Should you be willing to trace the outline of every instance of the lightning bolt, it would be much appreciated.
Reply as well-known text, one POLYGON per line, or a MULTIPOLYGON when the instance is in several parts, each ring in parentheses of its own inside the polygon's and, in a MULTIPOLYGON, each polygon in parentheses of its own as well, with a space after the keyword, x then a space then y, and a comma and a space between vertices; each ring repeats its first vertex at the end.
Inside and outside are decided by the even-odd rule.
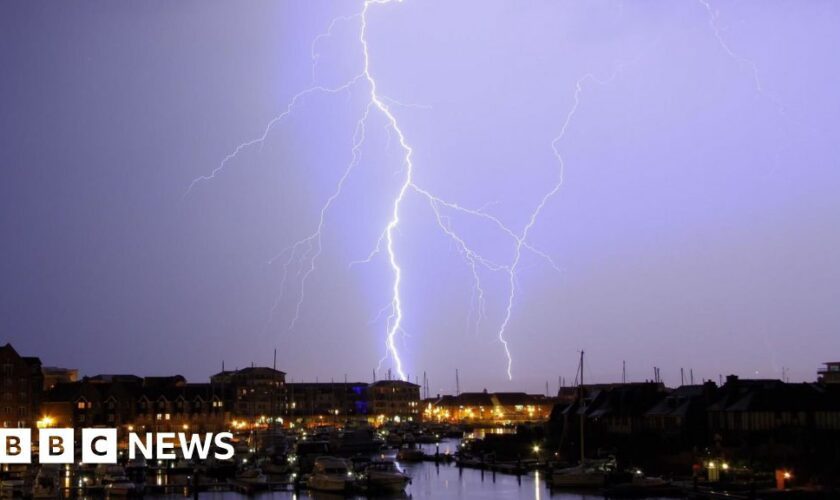
POLYGON ((371 4, 388 4, 392 0, 366 0, 361 15, 361 27, 359 39, 363 50, 364 60, 364 68, 363 73, 369 85, 370 91, 370 101, 384 116, 396 135, 400 146, 404 152, 403 160, 405 169, 405 175, 404 180, 393 203, 392 216, 385 229, 385 235, 387 242, 388 259, 394 276, 391 314, 388 319, 388 326, 386 334, 386 343, 387 351, 393 359, 398 376, 403 380, 408 379, 403 369, 403 363, 395 344, 395 337, 402 327, 403 313, 400 289, 402 278, 402 269, 398 262, 394 247, 394 232, 400 222, 400 208, 407 192, 412 183, 414 166, 412 162, 412 148, 408 144, 396 118, 391 112, 389 106, 378 96, 376 82, 370 71, 370 58, 367 37, 367 15, 371 4))
POLYGON ((577 80, 573 97, 573 103, 560 128, 558 135, 553 138, 550 145, 558 164, 557 181, 543 196, 531 214, 521 233, 516 239, 514 259, 508 271, 509 285, 509 291, 504 318, 498 330, 498 339, 503 346, 507 359, 507 376, 512 381, 512 365, 513 361, 506 336, 506 332, 511 320, 513 307, 517 291, 516 278, 516 271, 521 261, 522 249, 528 247, 527 240, 541 213, 549 201, 557 195, 563 185, 565 170, 565 163, 559 147, 579 107, 582 94, 586 83, 593 82, 599 85, 604 85, 613 81, 628 63, 619 65, 607 79, 599 79, 593 74, 589 73, 577 80))
POLYGON ((224 157, 217 167, 212 170, 210 174, 201 176, 193 179, 184 194, 185 198, 200 183, 212 180, 224 170, 228 163, 234 159, 244 150, 256 145, 262 145, 267 138, 270 132, 275 126, 292 113, 295 108, 308 97, 314 94, 337 94, 351 89, 356 82, 363 76, 359 75, 342 85, 333 88, 321 86, 315 86, 304 90, 293 96, 285 110, 268 122, 260 136, 240 144, 230 153, 224 157))
POLYGON ((425 199, 442 234, 450 239, 470 270, 473 283, 471 306, 476 305, 475 331, 486 316, 486 291, 482 284, 482 272, 505 272, 508 284, 504 317, 497 331, 497 338, 503 348, 507 362, 506 374, 511 380, 513 360, 507 337, 517 295, 517 274, 526 251, 545 261, 551 268, 559 272, 560 268, 548 254, 533 246, 528 239, 544 208, 561 189, 565 167, 559 146, 580 104, 580 97, 587 83, 605 84, 615 78, 623 66, 619 66, 609 78, 600 80, 590 73, 577 80, 572 107, 568 112, 558 134, 549 143, 559 165, 556 181, 539 200, 522 229, 515 231, 487 211, 487 207, 470 208, 440 197, 414 182, 413 150, 391 106, 423 107, 404 103, 380 94, 372 71, 368 39, 368 15, 372 6, 403 2, 400 0, 366 0, 360 13, 334 18, 326 31, 316 36, 311 45, 312 76, 313 86, 294 95, 283 112, 268 122, 260 136, 240 144, 220 162, 210 174, 193 179, 187 190, 187 195, 200 183, 214 179, 244 150, 264 143, 272 130, 310 96, 337 94, 354 90, 359 84, 366 87, 366 106, 355 126, 349 160, 335 188, 320 209, 317 224, 312 232, 284 249, 268 262, 272 263, 285 257, 279 295, 272 308, 269 324, 281 302, 291 268, 297 267, 298 291, 293 314, 287 328, 292 331, 298 321, 306 296, 307 282, 317 267, 316 262, 323 252, 322 239, 330 209, 342 193, 346 182, 360 162, 368 123, 373 112, 385 120, 389 141, 394 135, 402 152, 400 169, 401 181, 392 202, 388 219, 373 249, 364 260, 351 262, 350 266, 370 262, 377 256, 384 253, 392 276, 390 302, 379 311, 374 321, 387 312, 384 359, 390 358, 400 379, 407 380, 403 361, 397 347, 397 335, 405 333, 403 325, 405 315, 402 295, 403 271, 395 245, 405 199, 412 193, 425 199), (320 41, 331 36, 337 23, 350 21, 359 18, 358 40, 363 57, 363 66, 360 73, 335 88, 315 84, 319 54, 316 47, 320 41), (490 224, 510 239, 514 252, 511 263, 499 263, 483 256, 453 229, 449 213, 457 214, 490 224))
MULTIPOLYGON (((712 7, 708 0, 697 0, 705 9, 707 13, 709 26, 722 50, 732 59, 740 64, 748 67, 751 71, 756 93, 765 98, 776 107, 779 114, 786 118, 786 110, 784 105, 777 99, 773 96, 765 92, 762 82, 759 76, 759 69, 757 64, 752 60, 741 55, 733 50, 726 41, 721 32, 722 31, 718 24, 719 12, 712 7)), ((774 353, 770 350, 770 362, 775 372, 778 372, 776 359, 774 353)), ((763 337, 765 347, 769 344, 767 337, 763 337)))
POLYGON ((750 70, 755 90, 757 94, 765 98, 773 104, 777 109, 779 113, 784 114, 785 110, 784 106, 774 97, 766 92, 759 74, 759 68, 755 61, 744 56, 733 50, 724 37, 719 22, 719 12, 711 6, 709 0, 697 0, 700 5, 704 8, 707 14, 709 27, 713 34, 718 44, 727 56, 739 64, 746 67, 750 70))
MULTIPOLYGON (((366 103, 353 131, 350 158, 332 192, 321 207, 315 227, 309 234, 284 249, 268 262, 284 261, 279 295, 272 308, 269 324, 281 304, 287 280, 293 275, 297 282, 297 295, 288 330, 295 328, 306 300, 307 283, 317 268, 317 262, 323 251, 322 237, 327 226, 329 212, 343 192, 346 182, 360 163, 369 121, 373 113, 384 119, 388 141, 386 150, 394 137, 402 153, 398 173, 401 180, 391 203, 387 219, 372 250, 364 259, 352 262, 349 266, 372 262, 378 255, 384 255, 392 277, 389 301, 370 323, 375 323, 387 313, 385 332, 385 353, 379 364, 390 357, 400 380, 407 380, 403 360, 397 347, 397 336, 405 333, 404 325, 405 313, 402 293, 404 273, 396 246, 404 202, 408 196, 419 196, 427 202, 432 215, 443 236, 449 239, 469 269, 472 279, 472 294, 467 319, 478 332, 485 318, 488 291, 483 284, 483 273, 503 273, 507 283, 503 314, 495 334, 504 351, 508 379, 513 379, 513 359, 508 338, 519 290, 518 277, 524 254, 529 253, 544 261, 554 270, 560 272, 560 268, 549 255, 531 244, 529 239, 545 208, 562 190, 566 166, 561 146, 580 107, 583 94, 590 85, 604 85, 613 81, 628 64, 619 64, 607 78, 600 79, 591 73, 583 75, 575 83, 572 103, 555 136, 548 141, 557 165, 555 180, 537 201, 520 230, 515 230, 490 213, 488 207, 470 208, 442 198, 415 182, 413 150, 393 109, 397 107, 425 107, 399 101, 381 94, 372 70, 368 38, 368 16, 372 7, 401 2, 403 0, 365 0, 359 13, 333 18, 327 29, 312 40, 310 48, 312 86, 292 96, 284 110, 266 124, 262 134, 237 146, 208 174, 198 177, 190 183, 185 196, 201 183, 215 179, 244 150, 264 144, 271 132, 309 98, 353 92, 363 86, 366 103), (340 85, 333 87, 317 84, 320 42, 332 37, 337 24, 358 21, 358 43, 364 60, 360 72, 340 85), (514 254, 509 262, 497 262, 485 257, 455 230, 451 219, 455 214, 493 226, 510 240, 514 254)), ((708 24, 717 43, 725 54, 740 65, 749 68, 756 93, 769 99, 782 110, 781 105, 765 92, 756 63, 733 50, 726 40, 718 23, 720 17, 708 0, 697 0, 708 16, 708 24)))

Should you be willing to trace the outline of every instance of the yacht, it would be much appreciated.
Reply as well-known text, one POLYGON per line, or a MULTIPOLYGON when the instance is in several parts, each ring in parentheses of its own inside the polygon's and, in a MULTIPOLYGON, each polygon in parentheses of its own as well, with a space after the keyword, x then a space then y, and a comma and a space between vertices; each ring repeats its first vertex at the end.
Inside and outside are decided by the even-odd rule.
POLYGON ((355 480, 355 476, 346 460, 333 457, 320 457, 315 460, 312 472, 308 480, 308 486, 311 490, 329 492, 344 492, 350 490, 353 485, 355 480))
POLYGON ((335 440, 331 443, 337 454, 347 456, 359 453, 367 454, 371 454, 380 450, 385 444, 383 440, 376 436, 372 428, 347 429, 337 436, 335 440))
POLYGON ((374 461, 367 465, 357 483, 362 490, 367 492, 384 493, 397 493, 402 492, 410 481, 410 477, 397 468, 396 463, 389 461, 374 461))
POLYGON ((109 496, 127 496, 131 495, 135 492, 136 486, 127 476, 118 476, 116 477, 112 477, 109 483, 105 486, 105 490, 109 496))
POLYGON ((95 469, 95 477, 98 484, 102 486, 107 486, 112 483, 119 481, 127 477, 126 475, 126 471, 121 465, 115 464, 98 464, 95 469))
POLYGON ((609 476, 615 469, 615 459, 611 458, 604 460, 587 460, 585 452, 585 433, 584 429, 586 414, 586 402, 583 383, 584 367, 584 352, 581 350, 579 365, 579 390, 577 403, 580 407, 578 411, 580 418, 579 422, 580 438, 580 461, 577 466, 554 470, 550 476, 552 487, 569 488, 599 488, 605 485, 609 476))
POLYGON ((605 460, 587 460, 574 467, 559 469, 552 472, 551 481, 553 487, 580 488, 598 488, 604 486, 610 473, 615 469, 615 462, 611 459, 605 460))
POLYGON ((241 482, 251 484, 264 484, 268 482, 268 478, 259 467, 254 466, 245 468, 238 472, 235 476, 236 479, 241 482))

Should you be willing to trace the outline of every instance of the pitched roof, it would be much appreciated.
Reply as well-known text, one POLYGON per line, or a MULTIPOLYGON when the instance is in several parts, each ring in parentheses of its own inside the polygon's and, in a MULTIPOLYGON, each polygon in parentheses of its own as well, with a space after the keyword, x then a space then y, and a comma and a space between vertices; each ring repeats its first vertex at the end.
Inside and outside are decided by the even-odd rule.
POLYGON ((485 392, 478 392, 474 393, 462 393, 456 397, 456 404, 463 406, 486 406, 490 407, 493 406, 491 395, 485 392))
POLYGON ((503 406, 524 405, 531 405, 538 404, 540 398, 521 392, 507 392, 503 393, 491 393, 491 399, 498 404, 503 406))
POLYGON ((387 386, 393 386, 414 387, 418 388, 421 386, 407 381, 399 380, 379 380, 370 385, 374 387, 387 386))

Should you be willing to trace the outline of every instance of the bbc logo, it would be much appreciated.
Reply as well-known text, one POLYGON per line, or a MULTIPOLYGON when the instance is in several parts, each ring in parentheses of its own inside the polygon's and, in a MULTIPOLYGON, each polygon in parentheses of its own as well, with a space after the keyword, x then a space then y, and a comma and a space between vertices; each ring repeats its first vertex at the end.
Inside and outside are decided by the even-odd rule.
MULTIPOLYGON (((67 464, 75 462, 74 429, 70 428, 40 429, 38 445, 40 463, 51 464, 67 464)), ((116 463, 118 443, 116 429, 98 429, 84 428, 82 432, 82 462, 94 464, 116 463)), ((0 464, 28 464, 32 462, 32 444, 31 429, 0 429, 0 464)))

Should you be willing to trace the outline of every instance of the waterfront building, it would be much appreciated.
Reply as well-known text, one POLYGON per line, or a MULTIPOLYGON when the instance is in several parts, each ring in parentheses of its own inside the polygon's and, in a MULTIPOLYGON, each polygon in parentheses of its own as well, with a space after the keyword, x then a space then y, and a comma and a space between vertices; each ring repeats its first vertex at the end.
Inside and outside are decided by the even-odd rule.
POLYGON ((420 417, 420 386, 406 381, 398 380, 383 380, 375 382, 368 386, 367 391, 370 414, 375 423, 382 423, 386 421, 417 421, 420 417))
POLYGON ((142 378, 130 375, 99 375, 74 382, 57 384, 46 393, 42 407, 42 425, 80 429, 84 427, 115 427, 129 431, 174 431, 217 432, 229 428, 230 417, 222 404, 224 395, 215 393, 212 384, 188 384, 182 376, 142 378))
POLYGON ((724 442, 737 443, 759 436, 773 434, 778 439, 809 431, 819 432, 823 431, 834 432, 840 431, 840 390, 832 386, 809 383, 785 383, 779 380, 746 380, 730 374, 722 387, 718 399, 707 408, 710 431, 720 436, 724 442))
MULTIPOLYGON (((753 380, 730 375, 720 388, 713 382, 670 389, 656 383, 622 384, 604 388, 583 387, 583 400, 563 401, 557 404, 549 421, 548 429, 552 442, 571 456, 577 456, 581 418, 583 418, 587 448, 614 447, 622 451, 625 460, 640 461, 656 456, 665 456, 694 449, 737 450, 763 445, 761 453, 769 453, 773 449, 782 454, 791 447, 808 446, 825 454, 840 446, 840 385, 825 383, 786 383, 780 380, 765 379, 753 380)), ((682 454, 678 460, 690 460, 690 454, 682 454)))
POLYGON ((556 401, 541 395, 531 395, 519 392, 489 393, 486 390, 482 392, 462 393, 457 396, 445 395, 423 401, 423 414, 424 420, 439 422, 484 424, 491 425, 507 425, 527 422, 546 421, 556 401))
POLYGON ((299 425, 319 425, 325 423, 334 423, 345 422, 349 420, 366 420, 369 414, 368 393, 368 384, 360 382, 336 383, 302 382, 302 383, 287 383, 288 404, 287 413, 291 421, 299 425))
POLYGON ((135 412, 133 407, 142 389, 142 378, 128 375, 100 375, 75 382, 57 384, 45 394, 42 408, 43 420, 53 427, 71 427, 79 429, 83 427, 117 427, 121 424, 133 421, 135 412))
POLYGON ((708 435, 707 408, 717 395, 717 385, 710 380, 701 385, 685 385, 668 392, 661 401, 651 407, 644 415, 644 427, 648 431, 678 447, 682 446, 689 447, 704 443, 708 435))
POLYGON ((665 398, 667 393, 664 384, 655 382, 644 382, 640 383, 629 383, 617 385, 604 389, 599 389, 593 392, 590 401, 583 411, 594 430, 611 435, 627 435, 640 433, 645 427, 647 412, 665 398))
POLYGON ((219 372, 211 377, 211 384, 218 393, 223 393, 232 395, 230 400, 225 402, 233 415, 251 425, 265 425, 276 422, 281 422, 287 408, 287 392, 284 372, 272 368, 254 366, 238 370, 219 372))
POLYGON ((43 375, 41 371, 41 360, 36 357, 24 357, 19 355, 9 343, 0 348, 0 426, 5 427, 35 427, 39 412, 41 395, 43 387, 43 375))
POLYGON ((137 430, 178 432, 179 431, 204 432, 218 432, 230 429, 233 419, 224 404, 226 395, 217 391, 221 390, 208 383, 177 383, 161 384, 158 380, 157 383, 145 383, 135 406, 136 410, 133 421, 124 424, 137 430))

